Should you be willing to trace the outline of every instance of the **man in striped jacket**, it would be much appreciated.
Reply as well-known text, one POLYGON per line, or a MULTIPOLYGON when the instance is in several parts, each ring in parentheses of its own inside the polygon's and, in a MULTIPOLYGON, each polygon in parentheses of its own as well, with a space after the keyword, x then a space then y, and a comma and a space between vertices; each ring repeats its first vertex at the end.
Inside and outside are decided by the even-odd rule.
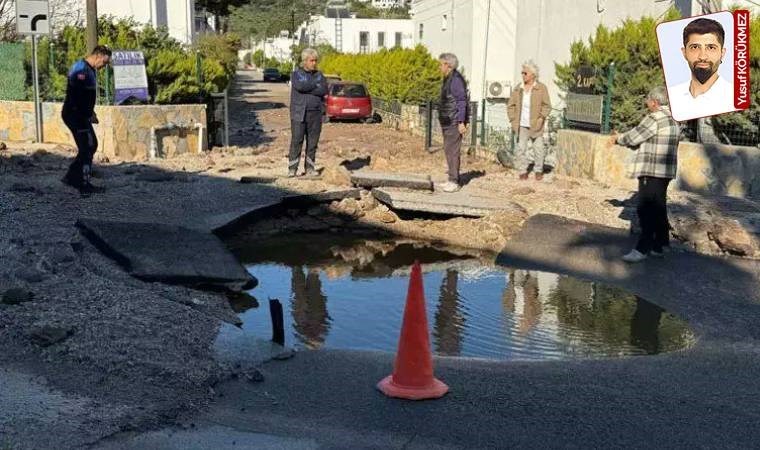
POLYGON ((642 230, 636 247, 623 257, 624 261, 632 263, 643 261, 647 256, 662 257, 665 250, 669 248, 669 225, 667 214, 666 191, 671 180, 676 177, 677 161, 677 150, 679 139, 679 125, 671 116, 665 87, 654 87, 645 100, 649 113, 636 127, 623 134, 610 136, 609 146, 616 144, 631 148, 635 153, 632 176, 639 179, 637 212, 642 230))

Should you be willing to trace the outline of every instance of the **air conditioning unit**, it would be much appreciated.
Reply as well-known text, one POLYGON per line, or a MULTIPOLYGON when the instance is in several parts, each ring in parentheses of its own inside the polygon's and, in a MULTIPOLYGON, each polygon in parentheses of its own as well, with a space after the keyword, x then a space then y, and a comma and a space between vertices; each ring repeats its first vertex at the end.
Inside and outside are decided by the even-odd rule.
POLYGON ((486 81, 486 98, 493 99, 506 99, 510 97, 511 93, 511 83, 504 81, 486 81))

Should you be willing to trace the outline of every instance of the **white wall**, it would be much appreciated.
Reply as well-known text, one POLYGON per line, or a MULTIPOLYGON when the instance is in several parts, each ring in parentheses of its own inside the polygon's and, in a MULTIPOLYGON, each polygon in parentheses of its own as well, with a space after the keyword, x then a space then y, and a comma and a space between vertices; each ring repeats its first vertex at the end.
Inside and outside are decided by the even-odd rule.
POLYGON ((291 60, 291 47, 294 43, 293 39, 282 37, 278 37, 276 38, 268 38, 263 41, 256 42, 252 50, 254 51, 261 50, 264 52, 265 57, 270 58, 274 58, 281 62, 286 62, 291 60))
POLYGON ((445 52, 454 53, 458 57, 461 71, 468 80, 472 101, 483 99, 487 81, 504 81, 513 79, 510 74, 514 72, 514 50, 517 45, 516 32, 516 20, 517 0, 474 0, 465 2, 446 0, 416 0, 412 5, 415 43, 420 43, 426 46, 434 57, 445 52), (421 39, 419 33, 421 25, 423 29, 423 34, 421 39))
POLYGON ((195 21, 194 17, 195 5, 194 0, 98 0, 98 15, 112 15, 117 17, 132 18, 137 22, 151 24, 155 27, 166 26, 170 35, 181 42, 187 44, 191 43, 195 34, 195 21))
MULTIPOLYGON (((378 45, 378 32, 385 32, 385 43, 384 48, 392 48, 395 44, 395 33, 401 32, 401 48, 410 48, 414 46, 414 40, 412 35, 413 25, 412 20, 396 19, 355 19, 342 19, 342 52, 347 53, 359 53, 363 50, 360 45, 360 32, 369 32, 368 45, 365 52, 374 52, 382 49, 378 45)), ((305 29, 311 45, 327 44, 336 47, 335 19, 327 18, 323 16, 315 16, 306 24, 302 25, 299 31, 305 29)))

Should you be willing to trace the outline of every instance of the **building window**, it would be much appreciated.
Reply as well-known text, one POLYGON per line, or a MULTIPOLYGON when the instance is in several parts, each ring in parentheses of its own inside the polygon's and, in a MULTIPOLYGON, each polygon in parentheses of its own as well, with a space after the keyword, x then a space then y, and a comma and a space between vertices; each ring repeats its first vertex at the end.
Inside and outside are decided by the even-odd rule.
POLYGON ((421 40, 423 39, 424 29, 424 24, 420 23, 419 26, 419 39, 421 40))
POLYGON ((360 49, 360 53, 366 53, 368 52, 369 40, 369 32, 363 31, 361 32, 360 33, 360 49))
POLYGON ((442 23, 441 27, 442 31, 445 31, 447 29, 448 19, 447 21, 447 16, 445 13, 442 17, 442 23))
POLYGON ((395 47, 401 47, 402 45, 402 33, 400 32, 396 32, 395 35, 395 47))
POLYGON ((384 48, 385 46, 385 33, 383 32, 378 32, 377 37, 377 42, 378 48, 384 48))

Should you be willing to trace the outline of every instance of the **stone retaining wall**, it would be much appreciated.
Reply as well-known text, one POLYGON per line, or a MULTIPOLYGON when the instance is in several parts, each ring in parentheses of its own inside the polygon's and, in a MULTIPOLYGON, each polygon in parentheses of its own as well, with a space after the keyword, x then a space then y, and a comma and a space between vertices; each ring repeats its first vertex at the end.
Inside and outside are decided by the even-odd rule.
MULTIPOLYGON (((760 198, 760 148, 722 145, 708 145, 686 142, 680 142, 678 150, 678 168, 677 177, 671 188, 690 192, 746 198, 760 198)), ((584 131, 563 129, 559 131, 557 146, 557 173, 569 176, 596 180, 611 185, 632 189, 636 189, 636 181, 626 177, 626 169, 629 159, 633 153, 630 149, 618 146, 606 148, 607 136, 584 131)))
MULTIPOLYGON (((98 154, 107 158, 133 161, 146 160, 152 157, 169 157, 185 153, 197 153, 201 150, 207 148, 206 137, 206 106, 199 104, 186 105, 110 106, 96 106, 96 113, 100 122, 95 128, 99 143, 98 154), (201 139, 199 143, 199 130, 201 139)), ((33 102, 0 101, 0 141, 31 141, 35 139, 35 123, 33 102)), ((75 145, 71 134, 60 118, 62 103, 42 103, 43 142, 75 145)))
POLYGON ((388 111, 380 110, 375 111, 382 119, 382 124, 397 130, 407 131, 419 136, 423 136, 425 132, 424 122, 424 118, 420 111, 420 107, 416 105, 401 104, 401 114, 399 115, 388 111))

